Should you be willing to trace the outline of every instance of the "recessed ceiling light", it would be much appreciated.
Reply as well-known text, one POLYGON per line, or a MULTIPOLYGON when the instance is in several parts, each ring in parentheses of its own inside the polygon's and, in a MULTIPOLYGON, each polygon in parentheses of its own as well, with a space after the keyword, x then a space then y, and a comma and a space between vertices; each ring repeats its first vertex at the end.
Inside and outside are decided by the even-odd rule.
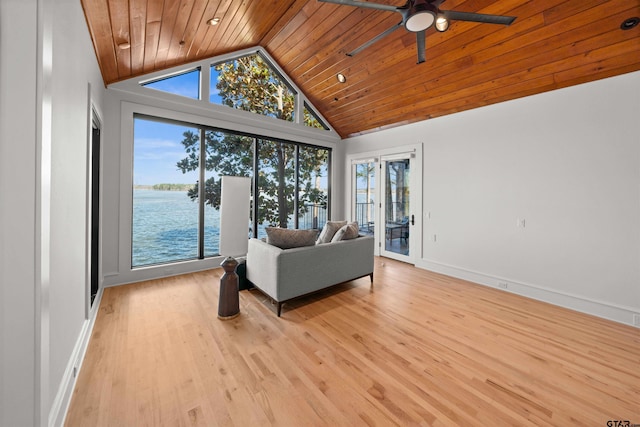
POLYGON ((218 25, 221 19, 219 17, 215 17, 207 21, 208 24, 212 26, 218 25))
POLYGON ((130 43, 126 42, 122 42, 118 44, 118 48, 121 50, 125 50, 130 48, 130 43))
POLYGON ((623 22, 620 27, 623 30, 628 30, 633 28, 637 26, 640 22, 640 18, 636 17, 631 17, 633 18, 629 18, 624 21, 623 22))
POLYGON ((347 80, 345 75, 341 73, 338 73, 336 76, 337 80, 341 83, 345 83, 346 81, 347 80))

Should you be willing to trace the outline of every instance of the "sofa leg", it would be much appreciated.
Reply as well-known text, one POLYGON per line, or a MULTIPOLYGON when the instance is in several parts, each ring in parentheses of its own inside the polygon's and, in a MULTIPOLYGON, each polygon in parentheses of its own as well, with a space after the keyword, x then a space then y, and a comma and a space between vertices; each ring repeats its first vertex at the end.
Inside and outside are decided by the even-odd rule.
POLYGON ((373 285, 373 272, 368 276, 370 276, 370 280, 373 285))
POLYGON ((277 302, 277 317, 280 317, 281 315, 281 310, 282 304, 281 302, 277 302))

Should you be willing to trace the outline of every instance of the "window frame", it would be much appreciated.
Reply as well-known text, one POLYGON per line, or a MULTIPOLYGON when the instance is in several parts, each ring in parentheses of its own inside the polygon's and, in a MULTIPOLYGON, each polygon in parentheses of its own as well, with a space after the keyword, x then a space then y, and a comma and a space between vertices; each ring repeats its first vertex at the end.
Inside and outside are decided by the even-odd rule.
POLYGON ((131 94, 154 98, 179 104, 188 108, 205 109, 214 114, 221 116, 227 116, 229 121, 238 123, 243 122, 251 122, 268 131, 278 129, 283 133, 299 135, 308 135, 310 138, 332 143, 339 141, 341 137, 331 126, 328 120, 324 118, 310 100, 267 52, 260 45, 246 49, 193 62, 187 64, 148 74, 143 77, 135 77, 110 84, 108 87, 131 94), (211 90, 210 85, 210 68, 213 64, 225 62, 256 53, 260 55, 270 66, 272 70, 286 82, 287 86, 295 92, 295 101, 294 121, 273 120, 273 117, 265 116, 247 111, 230 108, 227 106, 209 102, 211 90), (198 100, 151 88, 145 88, 143 84, 168 78, 191 71, 200 68, 200 96, 198 100), (318 128, 304 124, 304 114, 305 104, 310 113, 327 128, 318 128))
MULTIPOLYGON (((322 150, 327 151, 327 219, 331 219, 332 181, 332 162, 333 148, 326 146, 291 140, 286 138, 276 137, 232 129, 227 127, 210 125, 190 120, 184 120, 146 113, 134 112, 131 118, 133 130, 135 134, 135 118, 141 118, 146 120, 195 128, 199 131, 200 139, 199 173, 201 183, 206 172, 206 160, 204 156, 206 149, 203 137, 207 131, 228 133, 253 139, 252 196, 253 200, 258 200, 258 181, 255 177, 259 169, 258 142, 263 141, 268 141, 293 145, 295 152, 295 172, 294 176, 295 184, 294 210, 293 215, 295 228, 299 227, 299 191, 300 183, 298 165, 300 147, 322 150)), ((196 258, 184 259, 166 262, 133 266, 133 227, 134 221, 133 198, 134 181, 133 168, 135 164, 135 138, 132 134, 131 161, 132 171, 130 185, 131 195, 129 236, 131 236, 129 248, 130 250, 129 265, 132 270, 136 270, 156 266, 165 266, 194 259, 201 260, 220 256, 220 254, 206 255, 203 240, 204 227, 203 214, 205 205, 204 186, 199 186, 198 208, 200 212, 198 226, 198 253, 196 258)), ((252 237, 258 237, 258 204, 252 203, 252 237)))

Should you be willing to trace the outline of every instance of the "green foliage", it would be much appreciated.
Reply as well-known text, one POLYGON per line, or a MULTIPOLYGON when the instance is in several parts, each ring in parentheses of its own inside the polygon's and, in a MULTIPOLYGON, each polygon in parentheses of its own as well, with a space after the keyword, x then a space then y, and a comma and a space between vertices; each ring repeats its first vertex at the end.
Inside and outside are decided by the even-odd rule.
POLYGON ((254 54, 231 61, 216 65, 215 68, 219 73, 218 81, 216 85, 223 104, 235 108, 288 121, 294 121, 295 97, 292 91, 258 54, 254 54))
MULTIPOLYGON (((219 131, 206 131, 205 135, 206 169, 210 176, 205 183, 206 203, 215 208, 220 207, 221 175, 253 176, 254 143, 256 143, 259 163, 258 184, 258 222, 287 228, 288 218, 294 210, 295 180, 295 144, 258 139, 219 131)), ((215 66, 220 73, 217 85, 223 104, 255 113, 292 121, 294 112, 294 94, 258 55, 252 55, 215 66)), ((320 148, 300 147, 299 164, 300 198, 298 202, 299 214, 305 213, 305 204, 327 204, 327 196, 319 187, 319 176, 328 161, 328 150, 320 148)), ((176 164, 183 173, 198 170, 200 147, 199 135, 187 130, 182 141, 187 156, 176 164)), ((198 197, 199 191, 197 185, 187 193, 195 201, 198 197)))
POLYGON ((325 130, 327 129, 325 125, 318 120, 306 107, 303 110, 304 117, 304 121, 305 125, 311 127, 325 130))
POLYGON ((192 184, 181 184, 167 183, 163 183, 161 184, 156 184, 152 186, 153 191, 154 190, 163 191, 189 191, 193 189, 194 185, 192 184))

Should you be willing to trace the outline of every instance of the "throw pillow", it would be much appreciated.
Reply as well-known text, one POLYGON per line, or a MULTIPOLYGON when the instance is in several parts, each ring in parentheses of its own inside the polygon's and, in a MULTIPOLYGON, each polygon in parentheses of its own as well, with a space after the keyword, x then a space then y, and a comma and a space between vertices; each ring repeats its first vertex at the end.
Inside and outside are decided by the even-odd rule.
POLYGON ((284 249, 307 246, 312 246, 316 243, 317 231, 313 230, 289 229, 273 227, 266 227, 267 239, 267 243, 278 247, 284 249))
POLYGON ((332 242, 343 240, 348 240, 357 238, 359 234, 359 227, 357 222, 350 222, 344 226, 339 229, 335 234, 331 241, 332 242))
POLYGON ((315 244, 330 243, 335 234, 339 229, 347 224, 347 221, 327 221, 324 226, 315 244))

